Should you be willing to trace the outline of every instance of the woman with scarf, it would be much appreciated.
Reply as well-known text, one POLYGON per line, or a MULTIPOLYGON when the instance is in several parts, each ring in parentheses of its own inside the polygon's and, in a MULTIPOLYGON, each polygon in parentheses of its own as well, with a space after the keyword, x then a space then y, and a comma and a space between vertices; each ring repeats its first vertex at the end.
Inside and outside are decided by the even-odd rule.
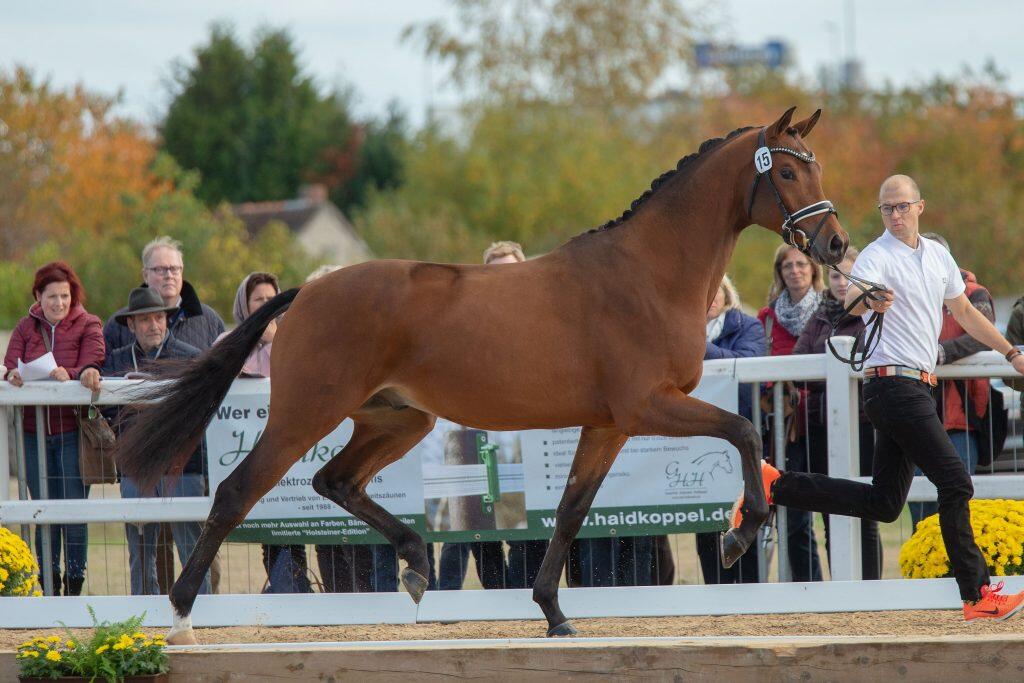
MULTIPOLYGON (((758 317, 765 329, 770 356, 791 355, 798 338, 819 307, 823 287, 821 269, 799 250, 783 243, 775 252, 773 271, 773 282, 769 292, 768 305, 759 312, 758 317)), ((809 512, 787 508, 787 539, 792 579, 796 581, 819 581, 823 579, 809 512)), ((792 416, 787 416, 787 428, 785 460, 786 470, 809 471, 805 440, 803 435, 806 389, 797 389, 787 382, 788 405, 794 408, 792 416)), ((768 447, 775 442, 770 434, 765 437, 768 447)), ((764 423, 772 425, 770 418, 764 423)))
MULTIPOLYGON (((846 277, 834 271, 828 271, 828 289, 822 294, 820 306, 799 337, 793 349, 794 354, 825 354, 828 337, 835 335, 856 337, 863 333, 865 326, 861 317, 847 314, 843 305, 849 284, 846 277)), ((824 381, 808 383, 806 448, 811 472, 824 474, 828 472, 827 407, 824 381)), ((865 519, 861 521, 862 579, 881 579, 882 551, 877 522, 865 519)), ((861 476, 871 476, 874 449, 873 429, 861 405, 859 414, 860 472, 861 476)), ((850 272, 859 253, 857 249, 850 246, 839 269, 845 272, 850 272)), ((829 516, 824 514, 826 554, 829 546, 829 516)))
MULTIPOLYGON (((296 544, 288 545, 272 545, 262 544, 263 563, 268 575, 268 585, 264 592, 279 593, 312 592, 307 570, 307 559, 305 546, 296 544)), ((235 325, 239 325, 253 313, 280 292, 279 282, 274 274, 262 272, 253 272, 246 276, 238 287, 232 310, 235 325)), ((272 321, 265 330, 260 340, 245 361, 239 376, 253 378, 269 377, 272 346, 277 327, 276 321, 272 321)), ((225 332, 218 337, 215 344, 229 333, 225 332)))

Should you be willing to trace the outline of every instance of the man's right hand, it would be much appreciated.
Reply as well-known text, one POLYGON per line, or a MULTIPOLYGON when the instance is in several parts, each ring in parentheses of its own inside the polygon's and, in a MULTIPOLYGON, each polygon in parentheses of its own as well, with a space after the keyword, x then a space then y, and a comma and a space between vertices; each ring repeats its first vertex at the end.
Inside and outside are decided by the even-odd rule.
POLYGON ((887 289, 883 292, 876 291, 872 293, 875 298, 866 300, 867 306, 870 310, 879 313, 885 313, 892 305, 895 299, 894 293, 892 289, 887 289))
POLYGON ((12 385, 16 387, 21 387, 24 383, 21 377, 19 372, 15 369, 10 371, 7 376, 7 381, 12 385))

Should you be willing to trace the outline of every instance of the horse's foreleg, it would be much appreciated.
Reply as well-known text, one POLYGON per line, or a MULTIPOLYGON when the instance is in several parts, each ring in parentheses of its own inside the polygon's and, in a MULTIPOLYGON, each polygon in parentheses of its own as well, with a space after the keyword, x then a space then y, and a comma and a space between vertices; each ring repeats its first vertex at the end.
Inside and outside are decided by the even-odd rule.
POLYGON ((761 437, 747 419, 687 395, 676 389, 661 390, 652 397, 641 413, 641 422, 637 427, 636 433, 679 437, 696 436, 709 436, 724 439, 733 445, 740 454, 744 487, 743 520, 738 528, 729 530, 723 539, 723 564, 727 567, 732 566, 754 541, 758 532, 768 515, 768 506, 764 493, 760 463, 762 451, 761 437))
POLYGON ((313 487, 319 494, 333 501, 381 533, 394 547, 398 556, 408 564, 401 573, 401 581, 414 601, 418 604, 427 587, 429 570, 425 544, 419 535, 374 501, 365 492, 365 487, 380 470, 401 458, 431 430, 436 420, 433 416, 410 407, 401 409, 379 408, 354 415, 355 428, 351 439, 342 451, 314 475, 313 487))
POLYGON ((533 586, 533 599, 542 608, 548 623, 548 636, 564 636, 573 635, 577 632, 561 611, 558 602, 558 585, 566 560, 569 547, 578 532, 596 494, 603 480, 627 438, 622 432, 614 429, 583 428, 563 495, 557 510, 554 532, 533 586))

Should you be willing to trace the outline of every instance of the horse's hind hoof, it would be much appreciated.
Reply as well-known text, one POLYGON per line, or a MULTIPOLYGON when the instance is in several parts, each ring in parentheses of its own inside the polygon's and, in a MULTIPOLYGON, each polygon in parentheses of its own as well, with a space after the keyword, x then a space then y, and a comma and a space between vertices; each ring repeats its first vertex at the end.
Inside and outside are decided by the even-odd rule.
POLYGON ((401 581, 406 590, 415 603, 419 604, 425 591, 428 587, 428 579, 417 572, 407 567, 401 573, 401 581))
POLYGON ((733 566, 747 550, 736 536, 734 529, 730 529, 721 536, 721 562, 723 567, 727 569, 733 566))
POLYGON ((563 623, 549 629, 546 636, 550 638, 559 637, 569 637, 577 635, 577 629, 568 621, 563 622, 563 623))

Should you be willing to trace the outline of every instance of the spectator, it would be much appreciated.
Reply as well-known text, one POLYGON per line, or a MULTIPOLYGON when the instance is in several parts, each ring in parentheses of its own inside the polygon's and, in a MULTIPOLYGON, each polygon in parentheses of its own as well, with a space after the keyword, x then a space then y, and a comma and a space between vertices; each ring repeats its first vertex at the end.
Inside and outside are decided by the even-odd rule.
MULTIPOLYGON (((169 333, 178 340, 204 351, 226 330, 223 321, 213 309, 200 301, 193 285, 184 278, 183 256, 180 242, 165 236, 154 239, 145 246, 142 252, 143 287, 152 287, 158 291, 166 306, 178 308, 178 312, 168 318, 169 333)), ((125 309, 121 309, 108 320, 104 328, 108 352, 134 343, 134 339, 126 327, 117 323, 116 317, 125 313, 125 309)))
POLYGON ((1016 346, 1024 346, 1024 296, 1022 296, 1013 305, 1007 325, 1007 340, 1012 344, 1016 346))
MULTIPOLYGON (((324 592, 395 592, 398 587, 398 559, 394 548, 389 543, 379 544, 317 544, 315 548, 324 592)), ((287 545, 294 576, 305 575, 307 563, 305 547, 287 545)), ((341 265, 321 265, 306 277, 306 283, 340 269, 341 265)))
MULTIPOLYGON (((304 545, 274 545, 262 544, 262 559, 268 578, 268 585, 264 592, 273 593, 289 593, 312 592, 312 587, 308 578, 306 553, 304 545)), ((235 324, 239 325, 254 312, 281 291, 276 277, 268 272, 252 272, 243 279, 236 292, 232 312, 235 324)), ((272 321, 267 327, 256 347, 244 362, 240 376, 254 378, 269 377, 271 348, 277 327, 276 321, 272 321)), ((218 336, 215 343, 227 335, 226 331, 218 336)))
MULTIPOLYGON (((508 553, 507 562, 501 541, 469 543, 446 543, 442 545, 439 573, 440 589, 460 589, 464 581, 469 553, 473 554, 481 584, 486 588, 527 588, 532 587, 547 549, 548 540, 508 541, 508 553)), ((491 244, 483 253, 484 265, 495 265, 521 263, 526 260, 522 246, 512 241, 498 241, 491 244)))
MULTIPOLYGON (((967 393, 967 402, 978 419, 983 418, 988 409, 990 386, 988 379, 969 379, 965 380, 946 380, 940 384, 940 415, 949 438, 969 474, 974 475, 977 470, 979 456, 977 428, 971 425, 964 408, 963 391, 967 393)), ((942 309, 942 326, 940 331, 937 363, 941 365, 951 363, 978 352, 990 350, 988 346, 970 336, 955 319, 945 304, 942 309)), ((973 273, 960 267, 959 271, 966 287, 965 293, 972 305, 991 321, 995 321, 994 303, 988 290, 978 283, 973 273)), ((936 513, 938 509, 937 502, 915 502, 909 504, 914 527, 924 518, 936 513)), ((938 233, 922 233, 921 237, 931 239, 950 251, 948 242, 938 233)), ((921 470, 917 469, 914 476, 922 476, 921 470)), ((1007 337, 1011 344, 1016 343, 1007 337)))
MULTIPOLYGON (((793 350, 793 354, 826 354, 826 343, 835 328, 835 335, 857 337, 863 333, 865 326, 861 317, 847 314, 844 307, 849 281, 844 276, 831 269, 828 274, 828 288, 824 291, 820 306, 799 337, 793 350)), ((806 441, 810 472, 828 474, 828 454, 825 382, 808 383, 806 441)), ((876 521, 864 519, 861 524, 862 579, 881 579, 882 549, 876 521)), ((861 405, 859 415, 859 469, 862 476, 871 476, 874 451, 873 428, 861 405)), ((845 272, 851 272, 859 251, 850 245, 839 268, 845 272)), ((824 515, 826 554, 828 554, 830 525, 828 515, 824 515)), ((805 546, 801 552, 812 552, 805 546)))
MULTIPOLYGON (((131 290, 127 307, 115 319, 117 324, 125 326, 133 336, 134 342, 109 352, 103 367, 104 377, 122 377, 136 373, 145 374, 146 366, 159 359, 184 360, 200 356, 200 350, 175 338, 168 333, 168 318, 177 314, 177 307, 167 305, 154 289, 141 287, 131 290)), ((157 546, 160 523, 138 524, 125 524, 129 556, 131 595, 155 595, 161 593, 157 573, 157 546)), ((121 480, 121 498, 162 497, 202 497, 205 493, 205 460, 201 444, 195 450, 185 465, 181 474, 164 476, 153 491, 142 491, 132 479, 126 477, 121 480)), ((202 529, 201 522, 170 522, 180 562, 184 565, 194 549, 202 529)), ((210 579, 208 574, 200 586, 200 594, 210 594, 210 579)), ((113 422, 119 430, 124 428, 124 419, 130 419, 125 413, 115 410, 121 417, 113 422)))
MULTIPOLYGON (((158 291, 166 306, 178 308, 178 312, 168 318, 168 331, 177 339, 204 352, 225 329, 222 319, 214 310, 200 301, 193 286, 184 279, 184 266, 180 243, 164 235, 149 242, 142 250, 142 287, 150 287, 158 291)), ((162 523, 157 546, 158 577, 162 593, 166 593, 174 579, 174 569, 169 526, 162 523)), ((107 353, 134 343, 135 339, 127 327, 118 323, 116 318, 126 312, 122 308, 109 318, 104 328, 107 353)), ((215 593, 219 591, 220 561, 215 557, 211 570, 212 589, 215 593)))
MULTIPOLYGON (((738 295, 730 279, 725 276, 707 313, 705 360, 732 358, 756 357, 765 355, 766 345, 764 329, 757 319, 742 312, 738 295)), ((735 565, 727 569, 721 565, 720 537, 718 533, 697 533, 696 545, 705 584, 738 583, 756 583, 759 579, 758 552, 756 544, 751 546, 735 565)), ((739 414, 748 419, 752 419, 752 400, 747 386, 741 386, 738 400, 739 414)))
MULTIPOLYGON (((790 355, 800 334, 818 309, 822 284, 821 270, 801 251, 784 243, 776 250, 773 271, 773 281, 769 294, 769 304, 759 312, 758 316, 765 328, 769 351, 771 356, 790 355)), ((792 577, 796 581, 820 581, 822 576, 810 514, 801 510, 786 509, 787 540, 792 577)), ((808 471, 806 442, 802 437, 805 406, 803 398, 806 392, 786 383, 787 407, 793 411, 786 415, 786 470, 808 471)), ((774 437, 769 433, 766 438, 766 448, 771 449, 774 445, 774 437)), ((769 429, 773 421, 765 420, 769 429)))
MULTIPOLYGON (((31 291, 36 301, 14 329, 4 360, 5 377, 14 387, 22 387, 23 380, 17 368, 19 360, 27 363, 52 352, 57 367, 50 374, 50 378, 59 381, 77 380, 92 391, 98 391, 100 382, 99 369, 103 362, 104 348, 101 320, 84 309, 85 292, 74 270, 64 262, 52 262, 36 271, 31 291)), ((74 408, 69 405, 44 409, 45 425, 37 425, 35 408, 27 407, 23 416, 26 475, 32 499, 82 499, 88 497, 89 489, 82 481, 79 463, 79 432, 74 408), (40 472, 40 456, 46 458, 46 495, 41 491, 40 472), (45 453, 39 454, 37 446, 37 432, 40 428, 45 433, 45 453)), ((87 525, 83 524, 48 525, 54 593, 59 594, 62 583, 64 595, 81 595, 87 562, 87 525), (60 561, 62 552, 64 559, 63 581, 60 561)), ((36 550, 41 572, 44 565, 42 555, 42 527, 36 526, 36 550)))

